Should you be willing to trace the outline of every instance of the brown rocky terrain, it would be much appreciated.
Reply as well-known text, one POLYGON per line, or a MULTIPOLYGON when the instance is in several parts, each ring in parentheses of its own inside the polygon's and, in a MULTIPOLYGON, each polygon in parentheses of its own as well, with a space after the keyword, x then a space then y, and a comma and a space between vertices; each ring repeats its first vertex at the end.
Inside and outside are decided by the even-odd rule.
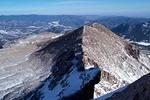
MULTIPOLYGON (((78 29, 59 37, 56 37, 47 39, 43 38, 41 39, 42 43, 38 41, 35 46, 34 42, 23 47, 17 46, 14 48, 6 48, 9 50, 6 52, 4 49, 4 53, 0 52, 1 56, 5 56, 6 53, 11 51, 13 52, 4 58, 9 60, 1 66, 4 72, 0 72, 1 75, 4 75, 4 80, 2 76, 0 80, 1 82, 0 97, 7 100, 12 99, 44 100, 71 99, 73 98, 78 99, 82 99, 84 98, 88 100, 93 98, 93 91, 95 91, 95 97, 98 97, 102 95, 110 92, 121 87, 131 83, 138 79, 144 75, 150 72, 150 59, 147 55, 143 54, 136 48, 135 48, 127 42, 116 35, 108 29, 101 25, 94 23, 94 24, 82 26, 82 27, 78 29), (18 58, 18 56, 20 48, 22 48, 23 51, 18 58), (17 59, 10 59, 11 55, 12 56, 17 59), (12 83, 12 87, 10 84, 7 83, 12 83), (95 86, 96 82, 98 84, 95 86)), ((2 59, 0 62, 7 61, 2 59)))
POLYGON ((131 83, 133 82, 150 71, 150 65, 149 67, 150 62, 149 58, 145 55, 141 53, 140 52, 139 50, 124 40, 123 40, 112 32, 103 26, 95 23, 93 24, 84 26, 53 41, 46 47, 36 53, 37 56, 40 55, 43 55, 38 58, 46 59, 44 58, 49 56, 46 55, 51 55, 51 53, 58 54, 59 54, 62 56, 57 56, 53 61, 57 60, 61 62, 60 64, 56 62, 56 66, 53 67, 54 71, 53 74, 61 75, 65 74, 70 67, 65 61, 66 61, 63 56, 66 55, 71 55, 67 53, 70 51, 74 52, 79 61, 81 62, 77 68, 81 70, 92 68, 95 66, 99 66, 101 70, 101 81, 96 85, 95 90, 95 95, 98 96, 102 95, 114 90, 131 83), (60 61, 61 57, 63 58, 63 61, 60 61), (63 52, 67 52, 62 55, 63 52))
POLYGON ((138 80, 128 86, 122 91, 114 94, 110 97, 105 100, 150 100, 150 94, 149 96, 150 92, 150 74, 148 74, 144 76, 138 80))
POLYGON ((6 100, 13 99, 22 95, 38 86, 39 83, 40 85, 39 81, 43 80, 49 76, 49 70, 46 69, 49 69, 45 67, 41 67, 41 63, 34 59, 31 60, 31 54, 40 49, 43 44, 48 43, 46 42, 52 39, 50 38, 54 36, 50 34, 42 34, 40 35, 31 36, 30 39, 29 38, 17 41, 19 42, 6 48, 0 49, 0 90, 0 99, 4 98, 2 99, 6 100))

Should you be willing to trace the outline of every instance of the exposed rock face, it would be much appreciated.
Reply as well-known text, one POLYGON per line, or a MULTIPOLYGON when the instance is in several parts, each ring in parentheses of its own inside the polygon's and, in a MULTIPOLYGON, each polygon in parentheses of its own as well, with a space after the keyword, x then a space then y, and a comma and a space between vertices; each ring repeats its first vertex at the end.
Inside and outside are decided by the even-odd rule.
POLYGON ((131 83, 138 79, 142 76, 150 72, 150 61, 148 57, 140 52, 139 50, 122 39, 103 26, 97 24, 93 24, 89 26, 87 26, 84 28, 83 43, 83 50, 88 57, 98 64, 103 71, 109 74, 105 74, 101 76, 105 77, 101 79, 100 83, 96 85, 96 87, 95 91, 96 95, 101 95, 118 88, 131 83), (105 78, 108 77, 110 78, 105 78))
POLYGON ((35 92, 30 98, 32 99, 36 98, 45 100, 49 100, 49 98, 54 99, 52 100, 63 99, 67 100, 72 99, 76 100, 79 99, 86 99, 88 100, 93 98, 94 89, 94 85, 99 82, 100 78, 100 71, 98 66, 95 62, 90 59, 89 58, 87 62, 85 59, 87 59, 82 47, 83 43, 83 35, 82 37, 84 27, 81 27, 81 28, 61 37, 56 39, 53 41, 47 46, 39 51, 35 53, 35 57, 40 56, 41 60, 44 59, 49 59, 49 55, 56 54, 53 59, 51 56, 52 62, 53 60, 54 65, 51 69, 51 75, 44 85, 35 92), (45 92, 46 88, 47 90, 47 95, 45 92))
MULTIPOLYGON (((12 66, 17 70, 21 70, 25 73, 22 75, 26 75, 24 69, 25 66, 29 76, 21 77, 18 76, 22 74, 21 73, 14 77, 15 78, 22 79, 20 85, 13 84, 12 88, 8 90, 8 85, 4 84, 7 89, 3 87, 1 88, 3 93, 0 97, 4 97, 5 100, 12 99, 18 99, 39 100, 37 99, 44 100, 48 100, 53 99, 51 100, 64 99, 93 99, 94 84, 99 83, 95 87, 95 96, 99 96, 132 82, 136 80, 150 71, 150 62, 149 58, 145 55, 141 53, 135 48, 134 48, 125 41, 103 26, 95 23, 91 25, 86 25, 72 32, 51 40, 46 43, 46 45, 41 45, 40 50, 38 49, 31 50, 28 59, 24 62, 19 63, 19 65, 12 66), (29 81, 24 81, 25 79, 29 81), (22 86, 22 81, 24 84, 22 86)), ((13 82, 10 78, 9 83, 13 82)), ((12 65, 10 63, 9 67, 12 65)))
POLYGON ((51 53, 58 54, 62 55, 60 56, 56 56, 53 61, 55 61, 57 58, 58 62, 56 61, 56 66, 52 67, 52 68, 56 72, 52 72, 55 76, 55 73, 61 75, 62 75, 68 71, 66 70, 61 70, 60 68, 64 69, 68 69, 71 68, 68 62, 68 57, 65 57, 69 52, 74 52, 75 56, 76 59, 77 57, 80 63, 77 67, 77 69, 83 71, 91 67, 98 66, 101 68, 101 81, 96 85, 95 90, 95 96, 99 96, 107 93, 113 90, 131 83, 138 79, 142 76, 150 72, 150 61, 148 57, 140 52, 139 50, 120 38, 109 30, 104 27, 104 26, 94 23, 95 24, 84 26, 74 31, 59 38, 52 42, 46 47, 37 53, 37 55, 42 55, 40 58, 45 57, 51 53), (65 56, 62 53, 67 51, 66 55, 65 56), (63 56, 64 60, 60 58, 63 56), (60 66, 63 65, 65 66, 60 66), (42 50, 42 54, 41 53, 42 50))
POLYGON ((138 80, 128 86, 122 91, 114 94, 110 97, 105 100, 150 100, 150 94, 149 96, 150 92, 150 74, 148 74, 144 76, 138 80))
POLYGON ((45 80, 50 74, 49 66, 42 66, 42 62, 39 62, 39 58, 33 59, 31 55, 33 53, 39 49, 41 48, 36 45, 46 44, 45 43, 50 40, 51 40, 51 35, 44 35, 43 33, 43 36, 39 35, 35 36, 36 37, 36 41, 30 41, 30 38, 28 41, 24 40, 24 41, 18 44, 13 46, 10 48, 5 48, 0 50, 0 99, 7 100, 9 100, 17 98, 25 95, 29 92, 33 90, 42 83, 41 81, 45 80))
MULTIPOLYGON (((4 100, 17 99, 41 99, 43 98, 45 100, 50 98, 57 99, 80 98, 84 98, 86 94, 87 95, 90 95, 85 99, 92 99, 93 97, 94 85, 99 82, 100 78, 100 72, 99 68, 94 62, 89 65, 85 65, 83 61, 84 61, 84 53, 81 46, 82 46, 82 39, 83 27, 73 32, 59 38, 55 38, 51 40, 47 43, 42 41, 42 43, 37 43, 38 46, 40 44, 40 50, 37 49, 36 45, 35 45, 31 43, 30 45, 21 47, 18 46, 12 49, 13 54, 15 54, 15 52, 13 52, 16 48, 21 48, 27 52, 22 51, 24 55, 20 55, 16 60, 16 62, 20 61, 22 58, 22 62, 19 62, 19 64, 15 64, 15 60, 12 60, 12 64, 14 64, 11 68, 16 68, 15 74, 16 73, 20 73, 12 77, 10 72, 8 75, 10 74, 10 78, 23 79, 18 82, 14 80, 5 78, 5 79, 9 80, 7 82, 13 82, 11 87, 10 87, 2 81, 2 86, 3 84, 6 86, 1 87, 1 93, 0 97, 4 99, 4 100), (88 69, 84 67, 89 67, 92 66, 92 69, 88 69), (52 92, 56 90, 58 89, 61 91, 54 92, 52 92), (21 71, 24 76, 19 76, 21 73, 21 71), (30 52, 29 53, 27 47, 29 47, 30 52), (47 94, 44 93, 47 88, 47 94), (75 80, 76 81, 78 82, 74 84, 75 80), (28 74, 32 74, 29 77, 28 74), (21 82, 19 86, 18 87, 19 82, 20 82, 21 82), (27 98, 30 96, 32 98, 27 98), (9 89, 8 91, 7 89, 8 87, 9 89), (28 70, 30 71, 25 71, 28 70), (48 78, 47 80, 45 79, 48 78), (27 81, 24 80, 26 79, 27 81)), ((10 68, 11 66, 11 62, 10 65, 4 62, 3 66, 7 64, 8 68, 10 68)), ((9 54, 6 58, 6 60, 9 56, 9 54)), ((18 49, 16 52, 18 53, 18 49)), ((3 81, 5 80, 0 80, 3 81)))

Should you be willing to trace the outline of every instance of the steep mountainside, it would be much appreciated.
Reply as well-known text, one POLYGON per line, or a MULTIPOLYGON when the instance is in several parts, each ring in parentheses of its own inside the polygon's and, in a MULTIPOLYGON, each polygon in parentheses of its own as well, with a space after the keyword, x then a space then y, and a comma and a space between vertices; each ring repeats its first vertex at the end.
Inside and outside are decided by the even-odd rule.
MULTIPOLYGON (((0 54, 5 58, 1 58, 0 62, 2 62, 10 57, 10 55, 6 56, 5 57, 6 53, 12 51, 13 54, 17 53, 16 57, 19 59, 10 59, 9 63, 7 62, 2 63, 1 68, 3 70, 0 74, 1 87, 0 92, 0 97, 7 100, 12 99, 17 99, 40 100, 52 100, 63 99, 67 100, 72 99, 78 100, 81 99, 92 99, 95 90, 95 97, 98 97, 121 87, 131 83, 138 79, 144 75, 150 72, 150 58, 146 55, 142 53, 134 46, 130 44, 116 35, 108 29, 103 26, 96 23, 92 24, 83 26, 78 29, 59 37, 56 36, 52 38, 44 39, 45 38, 38 40, 46 40, 35 44, 34 42, 30 43, 22 49, 25 50, 23 53, 18 53, 22 51, 11 50, 8 47, 8 51, 6 52, 2 51, 0 54), (29 50, 24 49, 29 47, 29 50), (9 82, 11 84, 5 84, 9 82), (98 83, 95 87, 93 86, 98 83)), ((16 47, 20 48, 19 46, 16 47)), ((13 57, 14 55, 11 55, 13 57)))
MULTIPOLYGON (((105 94, 115 89, 117 89, 122 86, 129 84, 133 82, 142 76, 150 72, 150 61, 148 57, 140 52, 138 49, 131 45, 126 42, 106 28, 103 26, 95 23, 93 24, 84 26, 76 30, 57 39, 51 43, 46 47, 37 53, 37 55, 41 55, 45 57, 51 53, 49 52, 60 54, 58 53, 62 54, 63 50, 65 52, 73 51, 77 57, 79 61, 83 61, 84 66, 85 68, 83 69, 87 69, 95 66, 92 65, 100 66, 99 67, 101 70, 101 80, 95 87, 95 97, 105 94), (78 54, 82 55, 81 59, 78 54)), ((63 63, 56 63, 56 65, 53 69, 58 73, 62 73, 62 71, 65 72, 61 69, 59 72, 59 67, 65 64, 63 63), (56 70, 57 68, 58 72, 56 70)), ((43 94, 41 97, 44 96, 43 89, 42 91, 41 89, 36 92, 38 93, 33 96, 33 97, 37 97, 37 94, 43 94)), ((53 90, 49 90, 49 93, 53 93, 53 90)), ((57 56, 59 57, 55 59, 60 59, 61 56, 57 56)), ((61 91, 62 94, 60 97, 64 95, 61 91)), ((64 54, 68 55, 68 52, 64 54)), ((60 61, 63 62, 67 62, 65 61, 60 61)), ((57 86, 54 87, 57 89, 57 86)), ((42 58, 44 57, 39 57, 42 58)), ((42 89, 44 88, 43 86, 42 89)))
POLYGON ((22 96, 28 91, 32 90, 33 89, 38 85, 41 80, 43 80, 49 76, 49 72, 48 68, 41 65, 41 62, 38 62, 38 59, 32 59, 32 57, 30 55, 39 49, 44 44, 51 39, 52 36, 49 34, 41 34, 43 35, 35 36, 34 37, 35 41, 30 41, 33 40, 33 37, 27 41, 28 40, 23 40, 23 42, 20 40, 19 44, 15 45, 14 46, 3 49, 0 50, 0 90, 0 99, 9 100, 22 96))
POLYGON ((114 94, 110 97, 105 100, 150 100, 150 95, 149 97, 150 91, 150 74, 148 74, 144 76, 138 80, 131 84, 122 91, 114 94))
POLYGON ((2 49, 0 53, 2 58, 0 59, 1 65, 1 69, 4 70, 0 72, 1 89, 0 90, 0 98, 5 100, 16 99, 39 99, 41 98, 50 100, 49 99, 49 97, 55 100, 55 99, 62 98, 74 98, 79 99, 84 98, 88 94, 87 99, 92 99, 93 97, 94 89, 94 85, 99 82, 100 78, 100 72, 99 68, 96 64, 92 64, 96 67, 95 68, 89 69, 85 69, 85 66, 82 60, 83 55, 82 52, 82 48, 80 47, 81 39, 79 34, 82 32, 76 33, 78 34, 74 33, 75 36, 71 36, 74 34, 72 34, 58 38, 57 37, 59 36, 52 37, 52 38, 48 35, 42 36, 44 37, 39 36, 34 39, 32 38, 27 41, 24 41, 25 43, 18 45, 18 44, 15 45, 10 48, 2 49), (44 82, 44 88, 43 86, 41 90, 42 91, 37 91, 37 89, 35 88, 41 87, 44 82), (28 98, 30 94, 32 94, 32 92, 37 94, 31 95, 31 98, 28 98), (45 84, 50 85, 51 88, 46 87, 45 84), (38 93, 40 92, 40 94, 44 94, 39 97, 38 93), (77 84, 73 82, 77 80, 77 84), (90 90, 92 92, 86 92, 90 90), (45 90, 46 92, 47 94, 45 94, 45 90), (51 95, 49 95, 50 92, 51 95), (48 46, 46 45, 49 44, 48 46), (47 80, 45 79, 48 78, 47 80))

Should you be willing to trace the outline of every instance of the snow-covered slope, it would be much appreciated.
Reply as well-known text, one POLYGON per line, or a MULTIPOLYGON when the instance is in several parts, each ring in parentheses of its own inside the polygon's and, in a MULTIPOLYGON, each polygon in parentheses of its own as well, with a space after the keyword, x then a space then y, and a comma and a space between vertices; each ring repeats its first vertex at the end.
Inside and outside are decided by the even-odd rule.
POLYGON ((36 59, 34 59, 31 57, 32 53, 33 53, 38 50, 47 43, 47 41, 51 40, 52 35, 50 34, 45 34, 39 35, 41 34, 35 36, 33 36, 23 40, 24 39, 20 40, 10 47, 0 49, 0 85, 0 99, 7 100, 9 100, 22 96, 28 92, 32 90, 40 84, 40 81, 45 80, 49 75, 50 74, 48 68, 41 65, 41 62, 38 62, 38 58, 36 59), (20 43, 21 40, 24 43, 20 43))
MULTIPOLYGON (((133 82, 141 77, 146 74, 150 72, 150 61, 146 54, 141 53, 138 49, 119 37, 109 30, 103 26, 95 23, 91 25, 86 25, 76 30, 57 39, 56 40, 56 41, 51 43, 45 48, 44 49, 46 53, 43 54, 47 54, 42 56, 46 57, 49 52, 57 52, 57 54, 61 53, 64 51, 70 52, 68 51, 73 50, 74 53, 75 51, 75 55, 82 54, 82 58, 78 57, 78 58, 82 59, 85 69, 91 68, 95 66, 92 65, 100 66, 99 67, 101 70, 101 76, 100 74, 101 79, 99 83, 95 86, 95 97, 98 97, 119 88, 129 84, 133 82)), ((56 64, 56 68, 54 67, 55 71, 58 70, 57 75, 58 73, 62 74, 63 71, 58 68, 61 67, 56 64)), ((58 64, 64 65, 64 63, 60 63, 58 64)), ((59 60, 59 57, 55 59, 59 60)), ((64 67, 67 68, 68 70, 68 67, 64 67)), ((60 61, 63 62, 65 61, 60 61)))
POLYGON ((77 100, 82 98, 83 99, 91 99, 93 98, 94 88, 94 84, 98 83, 99 80, 95 82, 94 78, 96 78, 97 77, 99 79, 97 76, 99 76, 100 75, 98 67, 97 69, 92 69, 78 72, 80 71, 77 68, 76 64, 73 64, 71 68, 70 68, 68 73, 61 77, 57 83, 57 84, 54 82, 58 77, 51 76, 46 82, 43 87, 38 90, 34 95, 31 95, 30 99, 36 98, 44 100, 51 100, 66 99, 77 100))
POLYGON ((86 41, 84 42, 83 43, 83 47, 87 56, 99 65, 103 71, 102 72, 101 80, 99 84, 95 86, 95 97, 96 95, 98 96, 109 92, 113 90, 123 86, 127 84, 131 83, 138 79, 144 75, 150 72, 150 60, 147 56, 143 54, 136 48, 128 43, 124 40, 123 40, 119 37, 103 26, 96 24, 91 25, 93 26, 86 26, 84 30, 84 34, 83 41, 86 41))
POLYGON ((66 34, 61 36, 57 36, 47 39, 40 36, 40 41, 34 42, 37 38, 31 38, 32 43, 26 43, 29 45, 24 45, 23 48, 17 46, 18 48, 15 52, 16 47, 13 49, 7 48, 7 51, 0 52, 1 56, 4 56, 0 62, 6 61, 2 65, 2 72, 0 72, 1 84, 2 84, 0 93, 0 97, 7 100, 12 99, 22 99, 35 100, 68 99, 74 100, 85 99, 92 99, 95 90, 95 97, 98 97, 126 85, 130 84, 144 75, 150 72, 150 60, 147 55, 142 53, 134 46, 130 44, 116 35, 108 29, 103 26, 96 23, 92 24, 83 26, 78 29, 66 34), (10 51, 14 54, 5 56, 10 51), (20 48, 24 51, 20 54, 20 48), (11 60, 11 57, 15 57, 16 59, 11 60), (98 83, 95 87, 94 91, 94 84, 98 83), (31 48, 27 51, 26 48, 31 48), (4 75, 4 80, 3 78, 2 75, 4 75), (7 82, 10 83, 8 86, 7 82), (42 43, 39 42, 42 41, 42 43))
POLYGON ((19 41, 18 40, 19 44, 13 45, 9 48, 2 49, 0 53, 2 57, 0 60, 1 64, 1 69, 4 70, 0 72, 0 79, 1 83, 0 98, 5 100, 18 99, 31 99, 35 98, 39 99, 43 98, 44 99, 46 98, 48 93, 54 93, 48 96, 49 97, 50 96, 56 98, 54 99, 61 98, 85 98, 85 95, 89 95, 86 97, 92 99, 93 97, 94 89, 94 85, 99 82, 100 71, 98 66, 94 65, 91 65, 96 67, 91 69, 86 69, 82 60, 83 55, 82 54, 82 49, 79 44, 82 42, 77 39, 81 36, 79 35, 81 32, 77 33, 79 34, 71 33, 61 37, 57 36, 51 37, 47 35, 48 34, 41 36, 43 35, 32 36, 26 39, 25 39, 23 43, 19 41), (45 88, 47 84, 54 89, 47 88, 47 94, 45 94, 45 88), (60 86, 60 91, 52 92, 60 86), (76 80, 77 82, 78 83, 74 84, 73 80, 76 80), (45 86, 41 88, 40 89, 41 86, 45 86), (32 98, 27 98, 30 96, 32 98), (46 78, 48 78, 47 80, 46 82, 46 78), (41 94, 43 95, 39 95, 39 93, 41 94), (45 98, 42 97, 44 96, 45 98))
MULTIPOLYGON (((150 100, 150 94, 149 96, 150 92, 150 74, 147 74, 128 86, 124 89, 120 91, 117 92, 105 100, 150 100)), ((100 98, 99 100, 101 100, 100 98)))

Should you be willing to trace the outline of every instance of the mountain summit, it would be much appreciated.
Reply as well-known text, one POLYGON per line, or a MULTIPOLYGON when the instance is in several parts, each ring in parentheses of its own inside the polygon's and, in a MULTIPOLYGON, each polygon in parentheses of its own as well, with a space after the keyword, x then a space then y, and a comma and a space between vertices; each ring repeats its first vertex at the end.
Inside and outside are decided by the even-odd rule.
MULTIPOLYGON (((149 73, 150 67, 150 62, 148 57, 140 52, 138 49, 119 37, 109 30, 102 25, 96 23, 92 23, 94 24, 86 25, 72 32, 65 35, 54 40, 48 45, 44 48, 37 52, 37 55, 41 55, 43 56, 38 57, 43 59, 46 57, 50 57, 46 55, 56 54, 60 56, 54 56, 55 58, 51 61, 56 61, 55 66, 51 68, 52 73, 58 75, 58 76, 66 74, 67 70, 71 68, 67 62, 68 62, 68 58, 66 59, 65 60, 66 56, 74 55, 75 59, 78 59, 78 64, 77 68, 80 70, 84 71, 86 69, 93 68, 96 66, 100 68, 101 70, 101 76, 100 74, 101 81, 95 87, 95 97, 98 96, 102 95, 113 90, 131 83, 138 79, 142 76, 148 73, 149 73), (145 61, 147 62, 143 62, 143 60, 145 61)), ((41 90, 37 91, 44 94, 41 90)))
MULTIPOLYGON (((28 76, 17 77, 15 78, 22 79, 22 77, 29 81, 22 80, 19 86, 14 84, 13 88, 9 88, 10 93, 3 87, 0 91, 5 94, 4 99, 8 99, 12 98, 14 99, 43 100, 49 100, 66 99, 64 100, 73 99, 77 100, 80 99, 92 99, 95 90, 95 97, 97 97, 131 83, 138 79, 145 74, 149 73, 150 69, 150 61, 148 57, 140 52, 138 49, 116 35, 108 29, 102 25, 96 23, 91 24, 83 26, 71 32, 59 37, 54 37, 48 41, 42 43, 36 44, 38 45, 38 49, 32 51, 29 55, 27 60, 23 62, 19 63, 18 67, 12 66, 21 70, 25 69, 20 69, 20 65, 27 69, 32 71, 28 71, 28 73, 33 75, 26 77, 28 76), (15 89, 20 87, 19 91, 15 89), (6 95, 4 91, 7 91, 6 95), (14 90, 16 92, 10 92, 14 90)), ((10 76, 10 78, 16 76, 10 76)), ((7 89, 8 85, 5 86, 7 89)))

